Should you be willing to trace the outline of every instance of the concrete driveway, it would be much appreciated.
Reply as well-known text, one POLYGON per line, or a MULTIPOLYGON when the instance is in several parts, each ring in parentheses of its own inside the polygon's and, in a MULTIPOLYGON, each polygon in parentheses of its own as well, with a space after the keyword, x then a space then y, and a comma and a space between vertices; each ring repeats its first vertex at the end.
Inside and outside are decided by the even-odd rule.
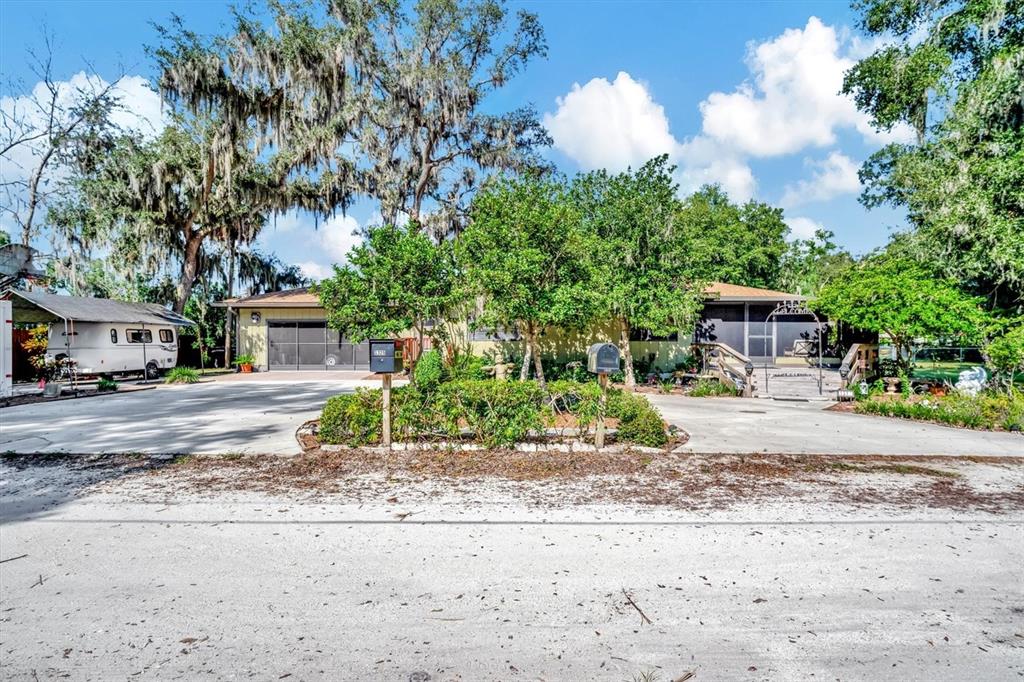
POLYGON ((691 398, 676 396, 647 395, 667 419, 692 435, 684 451, 707 453, 761 453, 919 455, 955 455, 1024 456, 1024 435, 1009 433, 976 431, 947 427, 934 424, 826 410, 827 405, 819 402, 782 402, 765 399, 691 398))
POLYGON ((356 386, 378 384, 360 379, 333 377, 298 383, 292 380, 255 377, 246 380, 232 379, 189 385, 160 385, 152 390, 127 394, 58 401, 0 409, 0 451, 27 452, 111 453, 118 452, 173 453, 248 453, 295 454, 298 450, 294 431, 306 420, 316 417, 327 398, 342 392, 353 391, 356 386))
MULTIPOLYGON (((188 386, 159 386, 152 390, 128 394, 44 403, 0 409, 0 451, 95 453, 134 452, 159 453, 244 453, 295 454, 298 449, 293 433, 304 421, 316 417, 327 397, 363 386, 376 386, 380 383, 359 373, 305 375, 233 375, 211 382, 188 386)), ((900 420, 826 411, 822 403, 790 403, 759 399, 708 399, 649 395, 666 419, 692 434, 685 451, 711 453, 744 453, 748 452, 905 455, 911 454, 1024 456, 1024 435, 978 432, 900 420)))

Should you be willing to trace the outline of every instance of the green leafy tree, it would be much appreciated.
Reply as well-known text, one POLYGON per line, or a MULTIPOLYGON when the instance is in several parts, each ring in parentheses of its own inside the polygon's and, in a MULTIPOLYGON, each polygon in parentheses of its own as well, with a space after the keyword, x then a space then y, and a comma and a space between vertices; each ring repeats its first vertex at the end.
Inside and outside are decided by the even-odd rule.
POLYGON ((159 86, 166 97, 195 111, 213 110, 222 120, 228 138, 251 128, 263 132, 259 145, 276 147, 279 157, 306 173, 329 210, 343 206, 356 194, 377 199, 386 223, 395 223, 401 211, 440 235, 458 221, 466 194, 476 189, 481 171, 520 170, 542 164, 535 150, 550 140, 530 106, 499 114, 484 102, 503 87, 533 59, 546 55, 544 35, 536 15, 521 9, 512 19, 502 1, 421 0, 405 4, 391 0, 341 1, 325 0, 313 3, 270 3, 269 22, 257 13, 236 12, 233 33, 207 42, 177 23, 163 32, 164 44, 155 52, 163 71, 159 86))
POLYGON ((479 323, 489 326, 517 327, 524 337, 540 385, 546 386, 538 342, 540 335, 549 328, 578 329, 591 322, 607 308, 597 280, 599 273, 592 256, 598 247, 595 236, 583 227, 578 213, 563 184, 555 180, 530 176, 516 179, 501 179, 476 196, 471 208, 471 223, 456 242, 457 258, 471 292, 482 297, 483 307, 479 323))
POLYGON ((351 249, 346 266, 335 266, 333 276, 314 286, 327 313, 328 324, 356 342, 372 337, 391 337, 410 329, 415 331, 421 344, 429 324, 446 317, 457 300, 457 283, 451 242, 436 242, 411 224, 404 227, 384 226, 371 229, 365 242, 351 249))
POLYGON ((575 179, 573 197, 586 224, 600 239, 600 252, 597 260, 602 269, 597 284, 608 307, 609 317, 617 322, 625 364, 625 385, 630 388, 636 386, 630 344, 631 331, 643 327, 660 336, 678 332, 694 320, 702 302, 703 286, 688 277, 688 251, 683 233, 677 222, 678 210, 677 187, 671 178, 675 168, 668 165, 667 156, 660 156, 647 162, 641 168, 611 176, 600 170, 575 179))
POLYGON ((267 211, 288 203, 290 189, 243 145, 234 145, 231 177, 217 172, 212 155, 218 126, 210 120, 179 118, 156 138, 148 141, 133 135, 123 135, 114 140, 105 156, 79 168, 74 197, 51 211, 51 220, 71 239, 86 248, 105 248, 111 253, 105 260, 122 274, 141 273, 144 281, 176 265, 176 290, 172 301, 175 312, 182 312, 191 295, 192 288, 201 275, 204 246, 253 241, 265 223, 267 211))
POLYGON ((865 189, 861 200, 868 208, 884 204, 904 207, 914 228, 910 242, 914 256, 987 297, 991 309, 1024 307, 1024 66, 1024 4, 1013 0, 859 0, 854 6, 861 13, 860 27, 870 35, 890 38, 875 52, 859 62, 847 75, 843 86, 881 131, 908 124, 916 131, 917 144, 890 144, 869 158, 860 172, 865 189))
POLYGON ((792 241, 783 257, 780 268, 779 287, 785 291, 808 296, 815 296, 821 288, 836 275, 852 265, 855 261, 848 251, 837 246, 834 241, 834 233, 828 230, 818 229, 812 239, 799 239, 792 241))
POLYGON ((981 335, 986 322, 986 316, 980 306, 980 299, 965 294, 951 281, 939 277, 915 261, 877 255, 843 271, 826 284, 812 303, 813 307, 834 319, 841 320, 859 328, 886 334, 898 351, 897 364, 902 373, 909 373, 909 362, 913 342, 918 338, 959 337, 966 341, 975 340, 981 335))
POLYGON ((777 287, 782 259, 788 248, 785 239, 788 229, 782 218, 782 210, 752 200, 740 206, 735 205, 718 185, 704 187, 682 202, 676 221, 685 236, 689 253, 688 270, 693 280, 720 281, 741 285, 766 288, 777 287))
POLYGON ((988 360, 1008 387, 1013 385, 1014 378, 1019 375, 1024 375, 1024 318, 1020 318, 1010 324, 997 336, 986 345, 985 350, 988 360))

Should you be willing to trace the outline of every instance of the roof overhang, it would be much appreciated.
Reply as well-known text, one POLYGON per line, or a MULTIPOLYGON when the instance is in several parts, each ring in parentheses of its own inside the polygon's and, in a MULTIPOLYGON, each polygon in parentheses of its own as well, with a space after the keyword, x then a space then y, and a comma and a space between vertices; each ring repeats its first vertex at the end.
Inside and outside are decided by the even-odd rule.
POLYGON ((12 315, 15 322, 24 323, 83 322, 116 323, 180 326, 196 326, 193 321, 155 304, 133 303, 104 299, 55 295, 41 292, 30 292, 11 289, 8 293, 12 304, 12 315))

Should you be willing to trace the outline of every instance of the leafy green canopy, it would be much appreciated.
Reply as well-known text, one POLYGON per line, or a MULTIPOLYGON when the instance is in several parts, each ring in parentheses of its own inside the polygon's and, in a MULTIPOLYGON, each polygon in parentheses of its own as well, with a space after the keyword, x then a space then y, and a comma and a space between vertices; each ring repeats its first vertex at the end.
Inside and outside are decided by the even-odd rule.
POLYGON ((917 145, 890 145, 871 156, 860 173, 865 186, 861 201, 869 207, 887 204, 905 207, 914 231, 904 245, 912 255, 987 298, 992 309, 1024 307, 1024 43, 1024 4, 1015 0, 860 0, 854 5, 861 13, 861 27, 871 35, 897 38, 858 63, 846 76, 844 92, 850 93, 879 129, 888 130, 899 124, 911 125, 917 133, 917 145))
POLYGON ((327 313, 328 324, 356 342, 373 337, 392 337, 411 329, 423 337, 429 320, 441 320, 459 300, 452 247, 449 241, 438 244, 412 224, 405 227, 385 226, 370 229, 367 240, 352 249, 346 265, 334 267, 334 276, 323 281, 314 287, 327 313))
POLYGON ((603 296, 608 316, 618 323, 625 360, 626 385, 631 387, 635 383, 629 341, 632 328, 645 328, 658 335, 667 335, 681 330, 695 318, 702 300, 703 286, 689 277, 690 254, 678 220, 677 186, 671 178, 675 168, 669 165, 666 156, 659 156, 647 162, 640 168, 613 175, 600 171, 577 177, 572 187, 572 196, 587 229, 595 235, 600 249, 594 256, 600 272, 596 285, 603 296))
POLYGON ((980 300, 963 293, 954 282, 941 278, 914 261, 889 257, 869 258, 842 272, 824 286, 812 306, 831 317, 863 329, 887 334, 902 354, 898 361, 905 370, 912 344, 916 338, 959 338, 965 341, 976 341, 983 332, 987 318, 980 306, 980 300))
POLYGON ((677 218, 678 226, 682 231, 688 247, 688 270, 693 280, 718 281, 763 288, 774 288, 778 286, 782 259, 787 250, 785 237, 789 230, 783 220, 782 210, 760 202, 750 201, 740 206, 731 202, 727 194, 719 186, 705 186, 682 202, 677 218))
POLYGON ((520 9, 513 19, 501 0, 420 0, 410 3, 387 0, 319 0, 315 2, 271 2, 268 21, 256 11, 238 10, 231 34, 206 40, 177 24, 162 30, 164 42, 155 52, 162 70, 160 85, 162 95, 194 112, 213 111, 223 124, 219 138, 234 141, 246 130, 258 130, 257 148, 274 147, 276 163, 306 180, 306 192, 295 198, 307 209, 331 211, 362 195, 377 200, 386 222, 395 223, 401 211, 441 234, 460 219, 465 195, 476 190, 481 172, 530 168, 544 164, 535 151, 551 142, 530 106, 499 114, 483 104, 490 94, 502 88, 532 60, 547 54, 543 30, 535 14, 520 9))
POLYGON ((812 239, 799 239, 792 241, 783 257, 780 265, 779 288, 783 291, 813 296, 836 275, 856 262, 849 252, 837 246, 834 241, 834 233, 828 230, 818 229, 812 239))
POLYGON ((471 209, 472 222, 456 242, 457 258, 471 293, 482 297, 483 307, 479 322, 487 326, 517 326, 525 336, 533 356, 538 379, 544 381, 536 337, 548 327, 582 328, 604 311, 605 301, 598 284, 599 273, 594 256, 599 247, 595 236, 581 225, 579 214, 561 182, 531 176, 499 180, 476 196, 471 209))

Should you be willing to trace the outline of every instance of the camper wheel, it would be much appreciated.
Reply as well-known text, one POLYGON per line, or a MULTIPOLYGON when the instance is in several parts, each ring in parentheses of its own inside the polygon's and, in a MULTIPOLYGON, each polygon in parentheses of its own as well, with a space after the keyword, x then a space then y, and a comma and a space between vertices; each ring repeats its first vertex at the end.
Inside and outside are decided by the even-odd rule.
POLYGON ((145 375, 147 379, 157 379, 160 375, 160 369, 156 362, 150 361, 146 366, 145 371, 145 375))

